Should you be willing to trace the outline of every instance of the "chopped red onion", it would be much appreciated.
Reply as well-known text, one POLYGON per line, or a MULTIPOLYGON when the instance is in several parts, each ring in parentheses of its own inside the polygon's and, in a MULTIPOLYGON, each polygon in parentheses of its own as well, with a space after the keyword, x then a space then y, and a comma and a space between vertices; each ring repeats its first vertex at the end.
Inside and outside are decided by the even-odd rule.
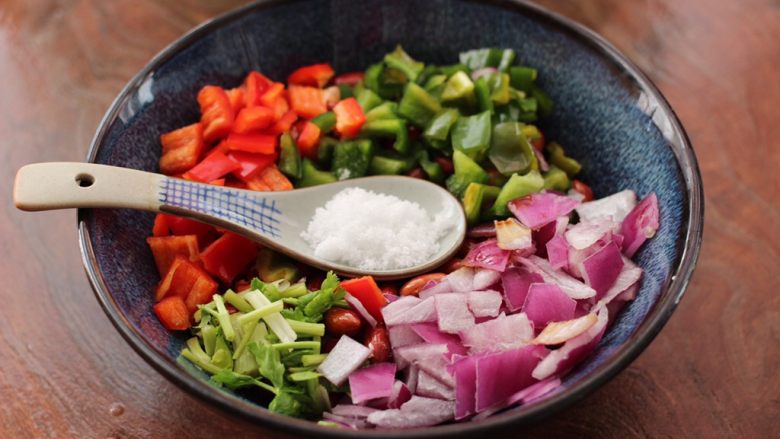
POLYGON ((422 299, 426 299, 437 294, 448 293, 452 292, 452 288, 449 282, 445 277, 440 281, 435 283, 429 282, 419 293, 419 297, 422 299))
POLYGON ((621 233, 625 238, 623 249, 624 254, 630 258, 633 256, 646 239, 652 238, 655 234, 659 227, 659 208, 656 194, 653 192, 642 200, 624 219, 621 226, 621 233))
POLYGON ((549 323, 544 329, 532 342, 533 344, 554 345, 563 343, 585 332, 597 323, 598 319, 596 313, 590 313, 571 320, 561 321, 549 323))
POLYGON ((385 322, 390 321, 403 315, 411 308, 421 302, 421 299, 411 295, 409 296, 405 296, 395 301, 384 306, 381 311, 385 322))
POLYGON ((553 269, 562 269, 568 267, 569 253, 569 245, 563 235, 556 235, 546 243, 546 247, 548 260, 553 269))
POLYGON ((586 283, 596 291, 596 298, 599 299, 613 286, 619 275, 624 264, 620 250, 613 241, 597 251, 582 262, 580 270, 586 283))
POLYGON ((634 191, 630 190, 625 190, 606 197, 581 204, 576 209, 581 221, 592 222, 598 222, 606 219, 617 223, 621 222, 636 204, 636 195, 634 191))
POLYGON ((455 391, 456 395, 455 414, 455 420, 463 419, 475 413, 476 379, 476 362, 484 355, 473 355, 475 356, 465 357, 460 359, 453 364, 453 374, 455 378, 455 391))
POLYGON ((638 283, 642 275, 642 269, 637 266, 628 259, 624 257, 622 260, 623 266, 612 287, 608 290, 594 307, 596 309, 601 306, 606 305, 615 300, 625 292, 634 286, 638 286, 638 283))
POLYGON ((563 292, 573 299, 587 299, 595 296, 596 292, 593 288, 581 282, 562 271, 553 269, 547 260, 534 256, 530 256, 529 258, 519 261, 531 271, 540 274, 545 282, 555 284, 559 286, 563 292))
POLYGON ((355 371, 349 375, 349 385, 353 404, 359 404, 373 399, 390 397, 395 380, 396 364, 390 363, 378 363, 355 371))
MULTIPOLYGON (((424 322, 435 321, 437 317, 434 299, 437 296, 433 296, 421 301, 415 305, 398 314, 394 313, 388 317, 384 312, 385 324, 389 326, 418 323, 424 322)), ((401 298, 400 300, 393 303, 387 306, 394 305, 402 300, 401 298)), ((383 310, 387 308, 386 306, 383 310)))
POLYGON ((436 312, 439 330, 449 333, 456 333, 474 326, 475 322, 474 317, 468 308, 467 295, 460 293, 447 293, 434 296, 435 302, 436 312))
POLYGON ((438 399, 413 396, 410 400, 403 404, 400 409, 391 409, 372 413, 367 417, 368 422, 379 427, 390 428, 410 428, 432 426, 453 419, 455 410, 455 403, 452 401, 446 401, 438 399))
POLYGON ((476 361, 476 399, 475 410, 479 412, 500 403, 513 394, 537 381, 530 375, 547 351, 544 347, 534 345, 530 345, 485 356, 476 361))
POLYGON ((473 290, 474 279, 476 274, 475 270, 469 267, 462 267, 450 273, 444 278, 450 286, 452 292, 467 292, 473 290))
POLYGON ((568 215, 578 204, 576 201, 566 196, 552 192, 534 193, 533 194, 517 199, 511 201, 508 205, 509 210, 525 225, 530 228, 538 230, 543 226, 556 221, 559 217, 568 215))
POLYGON ((466 331, 460 333, 464 345, 470 348, 470 353, 492 352, 512 349, 527 344, 534 336, 534 331, 531 323, 524 313, 515 314, 507 316, 502 313, 496 318, 478 324, 466 331))
POLYGON ((413 329, 413 325, 398 325, 394 326, 388 327, 388 333, 391 345, 394 348, 400 348, 400 347, 418 344, 423 342, 423 340, 413 329))
POLYGON ((496 238, 496 229, 494 223, 491 222, 477 225, 468 229, 467 234, 467 238, 480 238, 478 239, 487 238, 496 238))
POLYGON ((473 277, 472 287, 466 291, 479 291, 487 289, 496 284, 500 281, 501 277, 501 273, 497 271, 488 269, 481 269, 476 271, 473 277))
POLYGON ((569 217, 567 215, 557 218, 555 222, 548 224, 533 232, 533 238, 540 256, 545 257, 546 255, 546 243, 555 236, 564 233, 569 222, 569 217))
POLYGON ((532 283, 539 282, 543 282, 542 276, 536 273, 530 272, 524 268, 510 267, 502 275, 502 283, 505 301, 507 307, 510 312, 518 311, 522 308, 529 288, 532 283))
POLYGON ((359 300, 353 296, 348 293, 345 295, 345 299, 356 312, 372 327, 376 327, 377 323, 376 319, 370 314, 359 300))
POLYGON ((578 336, 567 341, 558 349, 552 351, 537 365, 532 374, 535 379, 540 380, 556 375, 560 375, 564 372, 578 364, 582 360, 589 355, 601 339, 606 328, 608 320, 608 313, 606 309, 602 308, 597 313, 598 320, 594 325, 585 332, 578 336))
POLYGON ((547 323, 555 321, 565 321, 573 318, 576 306, 576 301, 568 296, 556 284, 542 283, 534 283, 530 285, 528 294, 523 307, 523 311, 536 328, 544 327, 547 323))
POLYGON ((420 396, 448 400, 455 400, 455 390, 453 387, 447 386, 424 371, 419 371, 418 380, 416 391, 415 393, 420 396))
POLYGON ((390 293, 384 292, 383 295, 387 301, 389 303, 390 303, 394 302, 400 298, 400 296, 390 293))
POLYGON ((363 419, 349 418, 344 416, 338 415, 328 412, 323 412, 322 418, 332 422, 334 422, 346 428, 357 430, 369 428, 371 426, 363 419))
MULTIPOLYGON (((419 368, 417 365, 412 363, 408 368, 406 368, 405 374, 404 383, 412 394, 416 392, 417 385, 419 376, 419 368)), ((398 358, 396 358, 396 362, 398 362, 398 358)))
POLYGON ((482 242, 473 247, 462 261, 469 266, 474 267, 478 267, 495 270, 501 272, 505 271, 511 252, 503 249, 499 248, 495 239, 491 239, 482 242))
POLYGON ((345 404, 339 404, 330 409, 331 413, 348 418, 366 418, 370 414, 378 410, 377 409, 369 407, 357 405, 345 404))
POLYGON ((476 80, 475 81, 481 77, 486 75, 498 73, 497 69, 493 67, 486 67, 472 71, 470 77, 471 75, 472 80, 476 80))
MULTIPOLYGON (((487 418, 502 410, 503 410, 519 402, 524 404, 534 401, 560 388, 561 380, 553 377, 533 384, 523 389, 511 396, 503 402, 487 410, 483 411, 473 418, 473 421, 479 421, 487 418)), ((457 411, 457 403, 456 408, 457 411)))
POLYGON ((412 394, 408 387, 401 381, 396 380, 393 386, 393 390, 388 400, 387 407, 391 409, 396 409, 409 400, 412 396, 412 394))
POLYGON ((340 386, 352 372, 359 368, 369 356, 371 352, 368 348, 345 335, 343 335, 339 340, 323 362, 317 368, 318 372, 336 386, 340 386))
POLYGON ((418 338, 420 338, 428 343, 437 344, 446 344, 450 354, 455 354, 464 355, 469 351, 462 345, 460 337, 456 335, 445 333, 439 330, 438 325, 433 323, 421 323, 410 326, 418 338))
POLYGON ((514 218, 509 218, 502 221, 495 221, 496 234, 497 244, 499 248, 506 250, 516 250, 524 252, 529 250, 534 247, 531 229, 522 224, 514 218))
POLYGON ((468 308, 475 317, 496 317, 499 313, 503 300, 501 293, 491 290, 487 290, 485 291, 476 291, 467 293, 467 298, 468 308))
POLYGON ((419 366, 422 361, 431 357, 437 357, 444 360, 444 356, 449 352, 446 344, 430 344, 422 343, 417 345, 405 346, 394 349, 394 357, 399 368, 403 369, 410 364, 415 363, 419 366))

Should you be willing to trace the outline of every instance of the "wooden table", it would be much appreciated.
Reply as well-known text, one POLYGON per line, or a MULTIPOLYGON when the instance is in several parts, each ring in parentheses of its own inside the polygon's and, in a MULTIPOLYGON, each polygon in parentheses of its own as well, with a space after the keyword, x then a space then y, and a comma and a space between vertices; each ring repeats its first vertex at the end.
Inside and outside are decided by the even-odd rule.
MULTIPOLYGON (((619 0, 561 1, 544 0, 544 4, 595 29, 640 65, 664 92, 686 126, 699 157, 706 188, 706 219, 704 247, 693 281, 678 310, 657 339, 628 369, 573 409, 522 433, 527 437, 777 437, 780 414, 780 241, 780 110, 780 8, 776 0, 651 0, 624 2, 619 0)), ((0 9, 0 162, 5 200, 0 214, 2 292, 0 302, 0 437, 212 437, 251 432, 258 436, 278 436, 214 409, 176 388, 145 363, 117 334, 94 298, 83 272, 78 251, 74 211, 32 215, 15 210, 11 203, 11 177, 17 168, 32 161, 82 160, 99 119, 123 84, 158 51, 192 26, 239 3, 202 0, 64 0, 3 0, 0 9)))

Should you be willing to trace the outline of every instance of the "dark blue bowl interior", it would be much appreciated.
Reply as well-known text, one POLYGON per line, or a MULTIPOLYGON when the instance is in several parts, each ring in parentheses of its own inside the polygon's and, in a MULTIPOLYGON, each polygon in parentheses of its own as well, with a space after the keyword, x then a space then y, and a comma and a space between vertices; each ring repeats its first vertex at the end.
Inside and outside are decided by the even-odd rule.
MULTIPOLYGON (((281 82, 296 66, 330 61, 338 72, 361 70, 400 43, 416 59, 439 64, 456 63, 459 51, 487 46, 510 47, 517 51, 520 62, 539 69, 539 82, 555 101, 554 115, 540 124, 548 138, 557 140, 584 165, 580 178, 592 186, 598 197, 629 188, 643 196, 655 190, 660 203, 661 226, 655 238, 647 243, 636 258, 646 273, 638 297, 623 310, 592 357, 564 379, 564 387, 571 387, 615 361, 613 353, 625 346, 668 291, 668 286, 680 264, 689 226, 688 189, 675 153, 682 147, 680 137, 665 136, 659 127, 677 126, 669 109, 656 108, 654 116, 644 108, 655 92, 633 77, 600 46, 545 15, 524 6, 492 5, 463 1, 377 1, 320 0, 257 6, 196 31, 159 56, 128 88, 112 108, 95 140, 91 157, 95 162, 156 172, 160 149, 158 135, 197 120, 198 110, 195 95, 204 84, 237 85, 249 70, 256 69, 281 82)), ((159 278, 144 238, 149 235, 153 214, 126 210, 97 210, 80 212, 94 257, 93 268, 99 273, 98 294, 120 330, 157 368, 174 362, 185 339, 165 330, 152 313, 153 289, 159 278)), ((173 372, 176 381, 191 389, 202 385, 181 369, 173 372)), ((522 417, 529 407, 522 407, 498 417, 522 417)), ((263 410, 256 409, 257 416, 275 420, 263 410)))

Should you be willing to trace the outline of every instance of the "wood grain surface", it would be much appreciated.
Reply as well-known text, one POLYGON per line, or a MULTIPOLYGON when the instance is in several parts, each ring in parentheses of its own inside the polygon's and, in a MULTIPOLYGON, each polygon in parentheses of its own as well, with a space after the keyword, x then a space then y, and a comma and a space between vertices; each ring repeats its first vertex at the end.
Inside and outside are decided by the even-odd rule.
MULTIPOLYGON (((780 414, 780 194, 780 3, 776 0, 604 0, 562 1, 544 0, 541 4, 594 28, 640 65, 667 96, 689 132, 702 167, 706 197, 706 221, 703 251, 690 288, 674 316, 651 346, 623 373, 576 406, 539 425, 516 433, 525 437, 692 437, 777 437, 780 414)), ((53 437, 177 437, 282 437, 233 417, 184 393, 152 369, 120 338, 94 299, 80 263, 74 211, 30 214, 14 210, 11 201, 11 181, 16 168, 33 161, 83 161, 90 139, 103 113, 126 81, 157 52, 192 26, 237 5, 239 1, 177 0, 0 0, 0 172, 4 199, 0 215, 0 280, 0 438, 53 437)))

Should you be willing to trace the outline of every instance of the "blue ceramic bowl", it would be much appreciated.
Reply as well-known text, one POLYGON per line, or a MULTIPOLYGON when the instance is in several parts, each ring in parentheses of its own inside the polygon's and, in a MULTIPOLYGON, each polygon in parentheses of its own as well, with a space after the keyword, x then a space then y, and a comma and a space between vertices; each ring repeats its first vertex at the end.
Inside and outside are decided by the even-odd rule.
POLYGON ((702 185, 694 153, 678 119, 658 90, 632 63, 604 40, 582 26, 530 4, 513 1, 483 3, 468 1, 379 1, 319 0, 286 2, 266 1, 244 7, 199 26, 164 50, 130 81, 110 108, 95 135, 87 161, 156 172, 159 153, 159 134, 198 120, 197 91, 205 84, 237 85, 249 70, 256 69, 281 81, 297 66, 330 61, 339 72, 363 69, 400 43, 417 59, 440 64, 452 63, 461 50, 491 46, 515 48, 521 62, 538 68, 541 85, 556 102, 554 114, 541 125, 547 136, 564 144, 568 152, 583 163, 581 179, 589 183, 599 197, 630 187, 642 195, 655 191, 660 202, 661 228, 638 254, 637 261, 646 272, 640 293, 614 322, 592 357, 565 378, 562 391, 546 399, 501 413, 484 421, 401 432, 376 431, 358 432, 335 431, 304 421, 272 414, 264 408, 229 391, 210 386, 203 374, 176 361, 185 338, 166 331, 152 314, 152 291, 158 278, 153 260, 144 240, 152 226, 153 214, 124 210, 79 210, 80 243, 87 272, 102 306, 121 334, 149 363, 179 386, 203 399, 265 425, 299 434, 370 436, 466 435, 535 421, 577 401, 622 370, 650 343, 670 316, 682 296, 699 254, 703 216, 702 185))

